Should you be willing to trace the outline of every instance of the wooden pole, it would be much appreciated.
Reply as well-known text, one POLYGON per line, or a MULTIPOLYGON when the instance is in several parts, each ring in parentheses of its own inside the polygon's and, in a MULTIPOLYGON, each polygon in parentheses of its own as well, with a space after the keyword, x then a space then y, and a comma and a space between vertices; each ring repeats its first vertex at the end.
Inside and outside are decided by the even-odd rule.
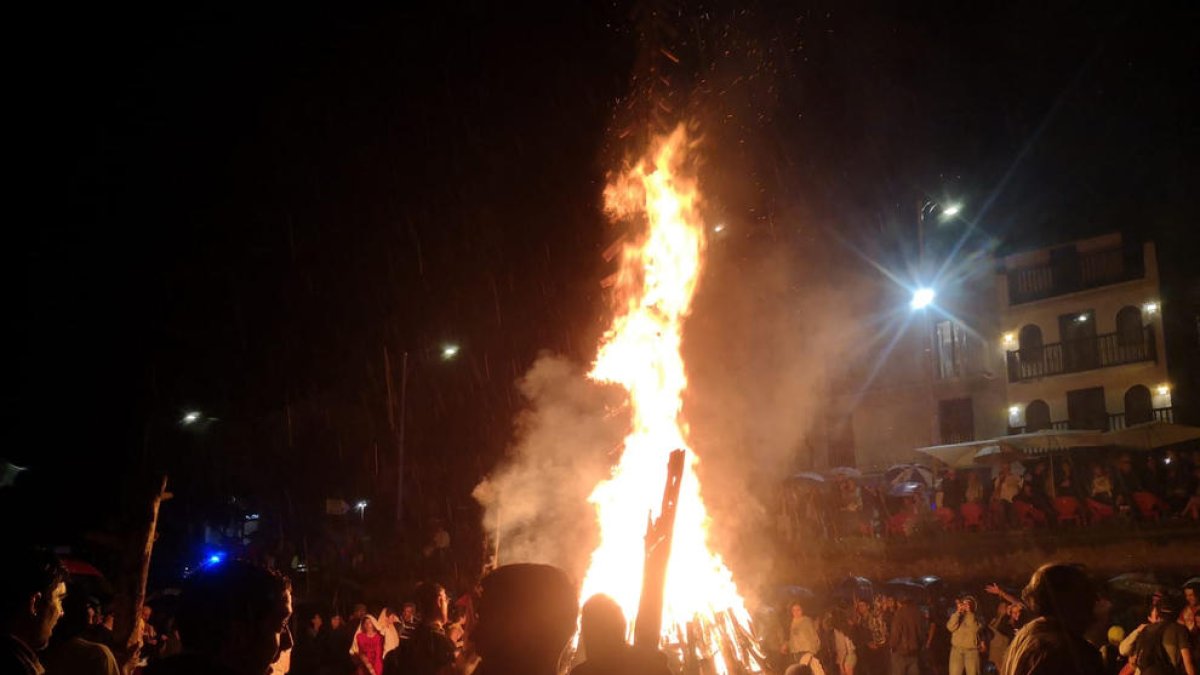
POLYGON ((173 496, 167 491, 168 477, 163 475, 159 489, 151 501, 150 517, 140 554, 138 578, 133 590, 132 602, 130 606, 132 616, 127 616, 122 623, 130 627, 129 633, 125 637, 123 654, 118 655, 122 662, 122 670, 127 673, 131 672, 136 660, 136 655, 141 643, 144 626, 142 615, 142 608, 145 603, 146 590, 153 548, 157 537, 157 525, 161 504, 173 496))
POLYGON ((668 473, 659 517, 648 521, 645 542, 644 574, 638 612, 635 623, 634 638, 635 645, 650 649, 657 649, 660 641, 667 565, 670 556, 677 505, 684 466, 685 450, 676 450, 671 452, 668 464, 668 473))

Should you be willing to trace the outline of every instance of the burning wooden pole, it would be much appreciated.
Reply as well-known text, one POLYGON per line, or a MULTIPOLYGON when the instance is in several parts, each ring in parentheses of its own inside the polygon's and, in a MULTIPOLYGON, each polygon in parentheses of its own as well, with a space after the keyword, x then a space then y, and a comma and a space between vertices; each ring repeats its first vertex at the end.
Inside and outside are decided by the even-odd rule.
POLYGON ((648 521, 645 539, 645 551, 643 581, 637 617, 635 622, 634 645, 650 649, 657 649, 660 641, 667 566, 670 556, 676 512, 684 466, 685 450, 675 450, 670 455, 666 482, 659 518, 648 521))

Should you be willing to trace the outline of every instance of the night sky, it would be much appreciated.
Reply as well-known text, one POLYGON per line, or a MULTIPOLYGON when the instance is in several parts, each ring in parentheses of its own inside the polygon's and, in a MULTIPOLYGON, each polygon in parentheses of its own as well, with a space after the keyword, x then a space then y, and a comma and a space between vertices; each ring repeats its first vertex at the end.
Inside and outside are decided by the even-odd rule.
MULTIPOLYGON (((199 494, 285 495, 289 499, 387 495, 394 451, 387 427, 384 352, 410 351, 409 453, 419 484, 447 486, 424 501, 462 500, 508 445, 518 401, 512 383, 544 348, 587 360, 604 319, 601 252, 617 235, 600 214, 604 173, 624 151, 622 132, 637 121, 645 64, 664 61, 643 51, 644 4, 421 3, 405 10, 97 9, 32 17, 21 25, 16 138, 20 212, 9 216, 21 263, 15 276, 20 382, 7 457, 42 474, 38 483, 54 490, 57 513, 86 514, 81 527, 112 512, 133 477, 169 469, 199 494), (176 422, 193 407, 217 419, 200 432, 182 432, 176 422), (447 340, 462 345, 460 359, 443 364, 437 350, 447 340)), ((802 245, 831 233, 866 242, 882 229, 906 227, 915 195, 962 198, 978 231, 1004 249, 1114 230, 1172 241, 1163 264, 1195 252, 1198 22, 1182 3, 1099 8, 1093 3, 823 3, 661 3, 683 61, 670 67, 677 92, 746 183, 714 187, 740 240, 802 245)))

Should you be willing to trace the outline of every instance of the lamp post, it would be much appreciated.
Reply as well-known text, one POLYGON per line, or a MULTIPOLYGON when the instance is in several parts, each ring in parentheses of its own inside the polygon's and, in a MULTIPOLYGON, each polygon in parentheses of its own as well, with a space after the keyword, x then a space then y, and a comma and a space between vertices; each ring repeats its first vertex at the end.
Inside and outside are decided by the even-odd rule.
MULTIPOLYGON (((384 349, 385 371, 385 381, 387 390, 389 426, 396 435, 397 443, 397 473, 396 477, 397 495, 395 507, 395 523, 398 530, 402 526, 404 509, 403 504, 405 464, 405 451, 407 396, 409 369, 409 350, 402 351, 399 399, 399 420, 396 419, 395 411, 396 407, 393 403, 391 364, 389 353, 385 345, 384 349)), ((444 362, 454 361, 462 350, 457 343, 448 342, 436 348, 440 359, 444 362)))

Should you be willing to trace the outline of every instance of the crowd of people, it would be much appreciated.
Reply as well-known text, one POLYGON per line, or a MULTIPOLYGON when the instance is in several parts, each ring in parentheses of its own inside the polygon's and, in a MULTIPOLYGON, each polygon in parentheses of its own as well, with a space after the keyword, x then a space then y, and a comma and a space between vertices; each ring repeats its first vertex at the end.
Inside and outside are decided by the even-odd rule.
POLYGON ((932 588, 891 586, 875 591, 859 586, 833 603, 821 603, 810 597, 788 601, 785 621, 762 621, 760 627, 768 652, 774 656, 773 671, 838 675, 977 675, 981 673, 1102 673, 1109 674, 1196 673, 1200 648, 1200 628, 1198 624, 1200 580, 1190 580, 1179 596, 1159 591, 1137 602, 1127 602, 1092 581, 1079 565, 1045 565, 1034 573, 1021 594, 1010 593, 994 583, 981 587, 978 594, 968 592, 946 595, 932 588), (835 605, 813 614, 809 609, 827 604, 835 605))
MULTIPOLYGON (((680 670, 662 651, 629 645, 627 620, 617 603, 604 595, 593 596, 580 608, 575 585, 557 567, 529 564, 505 565, 486 574, 475 589, 453 602, 439 583, 420 583, 398 613, 382 608, 373 616, 360 604, 348 615, 310 610, 295 617, 290 581, 282 573, 237 559, 201 570, 186 581, 171 619, 143 635, 143 647, 129 663, 146 675, 298 673, 340 675, 558 674, 569 670, 574 675, 666 675, 680 670)), ((767 620, 755 628, 764 659, 748 664, 750 670, 793 675, 954 675, 996 672, 1005 675, 1093 674, 1118 675, 1196 674, 1200 642, 1198 580, 1187 582, 1180 599, 1170 592, 1156 592, 1140 607, 1122 608, 1076 564, 1046 564, 1034 572, 1019 596, 991 583, 982 589, 986 604, 967 592, 947 598, 937 593, 856 590, 814 616, 809 600, 788 601, 783 620, 767 620)), ((88 597, 74 597, 68 590, 69 575, 53 553, 25 548, 5 556, 0 574, 0 672, 27 675, 90 674, 117 675, 119 648, 105 644, 103 633, 92 632, 88 597)))
POLYGON ((831 482, 791 481, 785 491, 780 525, 785 538, 800 542, 812 537, 907 536, 923 529, 939 531, 970 531, 1098 525, 1115 521, 1200 522, 1200 451, 1167 451, 1150 453, 1092 454, 1082 461, 1066 456, 977 467, 909 470, 901 477, 892 472, 872 478, 845 474, 833 475, 831 482))

